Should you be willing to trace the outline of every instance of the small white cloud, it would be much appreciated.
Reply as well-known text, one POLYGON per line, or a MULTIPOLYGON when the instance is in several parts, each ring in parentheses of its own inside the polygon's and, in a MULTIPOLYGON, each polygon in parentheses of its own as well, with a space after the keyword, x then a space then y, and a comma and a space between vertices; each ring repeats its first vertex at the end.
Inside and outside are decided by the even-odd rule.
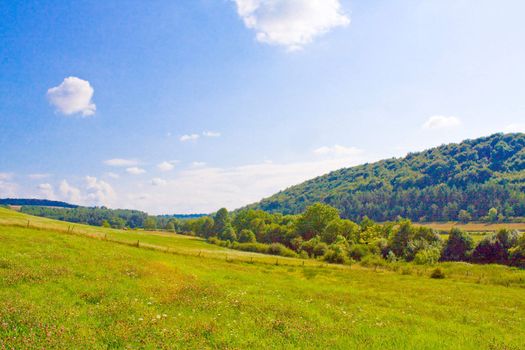
POLYGON ((61 194, 64 198, 67 201, 75 203, 80 203, 81 201, 81 191, 77 188, 69 184, 66 180, 62 180, 59 186, 59 190, 61 194))
POLYGON ((431 117, 423 124, 422 128, 426 130, 438 129, 451 128, 457 127, 461 125, 461 120, 454 116, 445 116, 437 115, 431 117))
POLYGON ((206 165, 206 164, 207 163, 203 162, 196 161, 191 163, 192 167, 202 167, 206 165))
POLYGON ((115 167, 129 167, 138 165, 139 161, 132 159, 127 159, 116 158, 112 159, 104 160, 104 164, 115 167))
POLYGON ((88 81, 75 77, 68 77, 58 86, 48 89, 47 94, 48 99, 51 104, 56 107, 57 111, 65 115, 70 115, 80 113, 84 116, 90 116, 94 114, 96 110, 96 106, 92 101, 94 90, 88 81))
POLYGON ((43 179, 50 177, 51 175, 47 173, 35 173, 33 174, 29 174, 28 176, 29 178, 34 180, 43 179))
POLYGON ((232 0, 236 2, 238 15, 242 18, 246 27, 255 31, 257 41, 268 44, 284 46, 291 50, 297 50, 310 43, 317 37, 324 34, 337 27, 344 27, 350 25, 350 19, 343 11, 339 0, 232 0))
POLYGON ((120 178, 120 175, 116 173, 110 172, 109 172, 105 174, 107 175, 107 176, 111 178, 116 179, 120 178))
POLYGON ((335 146, 325 146, 318 148, 313 151, 314 154, 319 155, 343 156, 350 156, 359 155, 363 153, 363 151, 362 150, 355 147, 346 147, 338 145, 333 145, 335 146))
POLYGON ((52 185, 48 183, 38 184, 38 188, 44 197, 47 199, 53 200, 56 199, 56 194, 55 196, 54 190, 52 185))
POLYGON ((525 123, 514 123, 507 125, 504 129, 505 132, 514 133, 520 133, 525 132, 525 123))
POLYGON ((14 176, 10 173, 1 173, 0 171, 0 181, 5 181, 9 180, 14 176))
POLYGON ((130 168, 126 168, 126 172, 133 175, 137 175, 144 174, 146 171, 144 169, 137 167, 128 167, 130 168))
POLYGON ((192 141, 197 141, 195 140, 199 139, 200 135, 196 134, 186 134, 181 136, 180 139, 181 142, 192 141))
POLYGON ((203 134, 203 136, 208 137, 220 137, 221 135, 221 133, 220 132, 210 131, 205 131, 201 134, 203 134))
POLYGON ((153 180, 152 178, 151 184, 154 186, 162 186, 167 184, 167 181, 163 179, 159 178, 154 178, 153 180))
POLYGON ((97 205, 109 205, 116 199, 116 194, 114 190, 110 184, 104 181, 91 176, 85 176, 86 186, 86 194, 88 202, 97 205))
POLYGON ((10 181, 13 177, 13 173, 0 173, 0 198, 3 197, 17 197, 18 195, 18 186, 17 184, 10 181))
POLYGON ((173 170, 177 161, 165 161, 158 164, 157 167, 159 170, 165 172, 173 170))

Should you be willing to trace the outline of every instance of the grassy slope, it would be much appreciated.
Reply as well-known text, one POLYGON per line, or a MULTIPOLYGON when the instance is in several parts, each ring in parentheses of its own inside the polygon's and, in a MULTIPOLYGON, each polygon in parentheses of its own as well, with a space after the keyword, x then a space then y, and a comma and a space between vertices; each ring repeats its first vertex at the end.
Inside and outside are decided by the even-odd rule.
MULTIPOLYGON (((253 264, 241 261, 243 252, 231 252, 188 238, 141 235, 180 247, 177 255, 59 232, 65 224, 31 217, 33 224, 57 225, 54 230, 19 227, 27 217, 0 209, 0 348, 115 348, 128 346, 134 348, 224 348, 445 349, 520 349, 525 347, 525 272, 497 266, 473 266, 461 264, 449 264, 442 267, 451 275, 457 270, 456 277, 433 281, 426 273, 405 274, 354 267, 345 269, 328 267, 271 265, 272 256, 253 264), (515 280, 508 287, 459 276, 470 270, 469 277, 477 274, 506 276, 515 280), (195 256, 203 249, 239 254, 238 259, 228 262, 216 256, 195 256)), ((132 235, 137 234, 77 226, 77 230, 92 234, 132 235)))

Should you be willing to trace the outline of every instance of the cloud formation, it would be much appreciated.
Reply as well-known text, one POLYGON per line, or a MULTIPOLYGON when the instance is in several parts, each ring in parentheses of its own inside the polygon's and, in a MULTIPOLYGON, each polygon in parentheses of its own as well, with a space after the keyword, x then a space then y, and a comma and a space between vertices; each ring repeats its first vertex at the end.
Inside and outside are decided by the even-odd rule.
POLYGON ((114 190, 110 184, 104 181, 91 176, 85 176, 86 188, 86 202, 97 205, 111 205, 116 198, 116 194, 114 190))
POLYGON ((104 161, 104 164, 115 167, 129 167, 138 165, 139 161, 131 159, 113 158, 115 159, 109 159, 104 161))
POLYGON ((203 131, 203 136, 208 137, 220 137, 221 135, 221 133, 220 132, 210 131, 203 131))
POLYGON ((157 167, 159 170, 165 172, 173 170, 177 162, 175 161, 165 161, 158 164, 157 167))
POLYGON ((66 77, 60 85, 48 89, 47 93, 47 97, 50 103, 55 107, 57 111, 65 115, 70 115, 80 113, 84 116, 90 116, 95 114, 96 106, 92 101, 94 90, 88 81, 75 77, 66 77))
POLYGON ((167 184, 167 181, 163 179, 159 178, 153 178, 151 182, 152 185, 155 186, 161 186, 167 184))
POLYGON ((324 34, 337 27, 344 27, 350 25, 350 19, 343 11, 339 0, 232 0, 236 2, 238 14, 242 19, 246 27, 255 31, 257 41, 267 44, 283 46, 290 50, 297 50, 310 43, 317 37, 324 34))
POLYGON ((146 173, 146 170, 143 169, 138 167, 128 167, 130 168, 126 168, 126 172, 133 175, 138 175, 146 173))
POLYGON ((76 187, 69 184, 66 180, 62 180, 60 184, 59 185, 59 190, 61 195, 64 200, 72 203, 75 204, 81 203, 82 200, 81 195, 80 189, 76 187))
POLYGON ((9 173, 0 173, 0 198, 3 197, 16 197, 17 195, 17 191, 18 187, 16 183, 10 181, 13 177, 13 174, 9 173))
POLYGON ((53 186, 51 184, 47 183, 42 183, 44 184, 39 184, 38 187, 39 190, 46 200, 47 199, 54 200, 57 198, 56 197, 53 186))
POLYGON ((333 146, 325 146, 318 148, 313 151, 314 154, 319 155, 344 156, 349 156, 362 154, 363 152, 362 150, 355 147, 346 147, 339 145, 335 145, 333 146))
POLYGON ((454 116, 447 116, 437 115, 431 117, 423 124, 422 128, 426 130, 439 129, 450 128, 457 127, 461 125, 461 120, 454 116))
POLYGON ((51 176, 51 174, 45 173, 32 173, 34 174, 29 174, 28 177, 33 180, 35 180, 47 178, 51 176))
POLYGON ((180 137, 180 141, 182 142, 191 141, 195 141, 199 139, 200 137, 200 135, 198 134, 185 134, 180 137))

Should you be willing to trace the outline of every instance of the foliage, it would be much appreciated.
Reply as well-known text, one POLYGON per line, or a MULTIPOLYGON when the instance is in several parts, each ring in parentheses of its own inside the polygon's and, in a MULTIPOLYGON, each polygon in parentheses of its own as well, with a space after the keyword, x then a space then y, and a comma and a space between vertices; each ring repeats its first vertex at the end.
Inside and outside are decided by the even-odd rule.
POLYGON ((314 203, 321 202, 336 207, 343 218, 359 221, 366 216, 380 222, 395 220, 399 216, 418 221, 492 220, 497 221, 509 218, 525 216, 525 134, 496 134, 491 136, 463 142, 459 144, 449 144, 417 153, 412 153, 401 159, 389 159, 374 163, 338 170, 287 189, 248 207, 287 214, 298 214, 314 203))
POLYGON ((451 230, 444 250, 442 259, 445 261, 467 261, 474 246, 474 242, 471 236, 467 233, 456 228, 452 228, 451 230))
POLYGON ((442 269, 438 267, 439 268, 434 269, 431 274, 430 277, 434 279, 444 279, 446 277, 445 274, 442 269))

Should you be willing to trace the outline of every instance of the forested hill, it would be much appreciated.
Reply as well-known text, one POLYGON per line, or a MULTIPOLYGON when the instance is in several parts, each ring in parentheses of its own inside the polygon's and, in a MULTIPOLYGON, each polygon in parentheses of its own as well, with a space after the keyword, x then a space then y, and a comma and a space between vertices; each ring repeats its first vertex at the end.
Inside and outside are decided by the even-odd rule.
POLYGON ((7 198, 1 199, 0 197, 0 205, 28 206, 43 206, 47 207, 70 208, 76 208, 79 206, 60 201, 56 201, 43 199, 35 199, 13 198, 7 198))
POLYGON ((416 153, 411 153, 403 158, 395 158, 338 170, 284 190, 248 207, 286 214, 300 213, 309 205, 315 202, 323 202, 339 208, 342 216, 354 220, 360 220, 365 216, 378 221, 392 220, 399 216, 405 217, 415 221, 485 220, 496 221, 525 216, 525 134, 498 134, 473 140, 467 140, 458 144, 450 144, 416 153))

